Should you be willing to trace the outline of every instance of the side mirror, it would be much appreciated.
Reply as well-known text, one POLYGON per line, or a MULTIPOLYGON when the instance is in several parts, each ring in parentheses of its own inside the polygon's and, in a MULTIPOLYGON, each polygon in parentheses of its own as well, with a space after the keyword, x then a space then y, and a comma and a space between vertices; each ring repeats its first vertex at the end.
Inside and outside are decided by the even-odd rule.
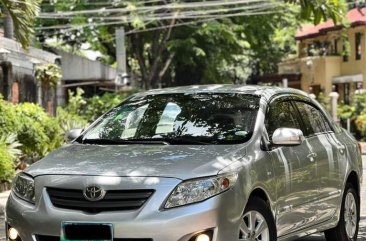
POLYGON ((80 136, 83 131, 83 129, 79 128, 75 129, 73 129, 69 131, 69 132, 65 134, 65 140, 66 142, 70 142, 74 140, 78 137, 80 136))
POLYGON ((272 144, 276 145, 291 146, 303 144, 302 143, 304 139, 304 136, 302 131, 298 129, 290 128, 280 128, 276 129, 272 137, 272 144))

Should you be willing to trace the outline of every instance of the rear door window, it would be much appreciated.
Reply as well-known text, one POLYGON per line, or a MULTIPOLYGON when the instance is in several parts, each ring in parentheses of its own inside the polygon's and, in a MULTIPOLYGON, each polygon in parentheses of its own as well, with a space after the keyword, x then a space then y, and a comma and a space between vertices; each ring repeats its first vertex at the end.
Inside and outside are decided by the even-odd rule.
POLYGON ((317 134, 331 132, 332 130, 328 122, 320 110, 313 106, 305 102, 296 101, 295 104, 298 109, 299 112, 304 125, 303 127, 303 131, 306 136, 316 135, 317 134))

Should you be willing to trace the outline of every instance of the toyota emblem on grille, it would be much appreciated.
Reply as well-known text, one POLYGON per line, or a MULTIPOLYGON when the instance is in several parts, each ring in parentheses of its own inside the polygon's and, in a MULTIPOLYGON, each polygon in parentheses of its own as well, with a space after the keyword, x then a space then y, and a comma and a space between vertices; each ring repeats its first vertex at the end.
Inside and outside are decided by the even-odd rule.
POLYGON ((84 191, 83 193, 85 198, 90 201, 98 201, 102 199, 103 199, 106 194, 106 191, 101 188, 102 187, 96 186, 88 186, 84 191))

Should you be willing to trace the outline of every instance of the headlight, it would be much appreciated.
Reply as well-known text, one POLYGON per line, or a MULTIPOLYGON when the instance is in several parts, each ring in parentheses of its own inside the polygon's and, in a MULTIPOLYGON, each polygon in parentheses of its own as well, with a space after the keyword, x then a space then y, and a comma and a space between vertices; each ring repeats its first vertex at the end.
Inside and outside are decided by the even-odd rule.
POLYGON ((169 197, 165 205, 166 209, 203 201, 210 198, 231 188, 236 182, 238 177, 237 173, 228 174, 212 177, 185 181, 178 185, 169 197))
POLYGON ((35 202, 35 190, 34 179, 31 177, 23 173, 21 173, 15 178, 13 186, 13 191, 15 195, 22 199, 26 201, 34 204, 35 202))

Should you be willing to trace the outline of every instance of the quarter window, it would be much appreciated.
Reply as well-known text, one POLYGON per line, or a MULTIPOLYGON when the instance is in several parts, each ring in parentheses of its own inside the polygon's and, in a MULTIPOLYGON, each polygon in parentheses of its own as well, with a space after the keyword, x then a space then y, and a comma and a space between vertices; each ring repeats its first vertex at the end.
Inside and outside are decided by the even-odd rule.
POLYGON ((291 128, 300 129, 300 124, 296 116, 294 107, 292 106, 291 102, 287 101, 284 101, 280 102, 276 101, 271 104, 268 115, 266 119, 266 126, 268 133, 269 137, 271 138, 275 130, 279 128, 291 128))
POLYGON ((320 111, 316 108, 315 107, 304 102, 295 102, 298 109, 300 113, 300 115, 304 123, 304 127, 302 130, 306 136, 332 131, 332 130, 329 124, 326 119, 320 111))

